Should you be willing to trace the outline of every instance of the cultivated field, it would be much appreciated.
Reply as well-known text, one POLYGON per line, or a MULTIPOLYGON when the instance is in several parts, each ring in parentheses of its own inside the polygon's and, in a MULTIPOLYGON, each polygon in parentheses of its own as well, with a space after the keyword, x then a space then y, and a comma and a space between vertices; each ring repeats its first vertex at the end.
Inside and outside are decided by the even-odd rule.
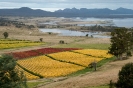
MULTIPOLYGON (((45 78, 54 77, 59 77, 68 75, 82 69, 88 68, 88 70, 90 66, 88 65, 91 64, 93 62, 98 62, 104 59, 109 59, 113 56, 106 53, 108 52, 105 50, 97 50, 93 49, 83 50, 85 49, 78 51, 80 50, 76 50, 73 48, 69 48, 71 49, 66 48, 62 50, 62 48, 57 48, 58 49, 60 49, 57 51, 56 48, 48 48, 44 48, 44 49, 40 51, 41 50, 36 50, 28 52, 21 52, 21 54, 15 53, 13 53, 14 58, 16 57, 18 59, 17 63, 23 67, 30 71, 34 73, 39 74, 43 77, 45 78), (31 53, 33 54, 29 57, 28 55, 26 58, 26 54, 31 54, 31 53), (99 53, 98 55, 94 55, 95 51, 99 53), (47 50, 47 51, 44 50, 48 49, 47 50), (52 52, 53 54, 51 54, 52 52), (23 54, 23 58, 22 56, 23 54), (54 50, 54 53, 53 52, 54 50), (78 52, 80 53, 77 53, 78 52), (92 53, 89 53, 90 52, 92 53)), ((33 80, 35 75, 31 73, 31 75, 27 74, 27 79, 33 80)))

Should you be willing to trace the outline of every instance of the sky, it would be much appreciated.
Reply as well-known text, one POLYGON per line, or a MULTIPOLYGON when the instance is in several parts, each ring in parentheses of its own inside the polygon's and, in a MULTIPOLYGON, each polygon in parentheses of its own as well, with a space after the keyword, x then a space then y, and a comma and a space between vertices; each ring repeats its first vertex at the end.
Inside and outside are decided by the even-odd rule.
POLYGON ((121 7, 131 9, 133 9, 133 0, 0 0, 0 9, 6 8, 10 9, 15 8, 28 7, 34 9, 40 9, 48 11, 53 11, 51 12, 61 9, 70 8, 74 8, 74 7, 78 9, 83 8, 93 9, 94 8, 103 8, 116 9, 121 7))

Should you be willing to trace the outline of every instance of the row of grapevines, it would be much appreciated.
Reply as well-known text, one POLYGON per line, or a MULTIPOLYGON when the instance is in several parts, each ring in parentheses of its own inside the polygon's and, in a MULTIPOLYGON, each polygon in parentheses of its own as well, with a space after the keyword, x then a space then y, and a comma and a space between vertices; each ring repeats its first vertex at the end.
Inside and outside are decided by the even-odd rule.
POLYGON ((12 40, 6 39, 8 40, 4 39, 0 39, 0 49, 5 49, 14 48, 23 47, 32 46, 44 44, 45 43, 37 42, 33 42, 28 40, 26 41, 27 40, 21 41, 23 40, 12 40))
POLYGON ((31 50, 27 51, 18 52, 10 53, 14 56, 13 57, 19 60, 25 58, 29 58, 30 57, 42 55, 47 54, 60 52, 65 51, 76 50, 79 48, 42 48, 40 49, 31 50))
MULTIPOLYGON (((10 43, 8 44, 19 43, 31 43, 33 41, 28 40, 24 40, 12 39, 0 39, 0 44, 4 44, 8 43, 6 44, 10 43)), ((37 41, 36 40, 36 42, 37 42, 37 41)))
POLYGON ((112 57, 112 55, 107 53, 109 52, 107 50, 103 50, 93 49, 84 49, 82 50, 74 50, 74 52, 76 52, 88 55, 96 57, 108 58, 112 57))
POLYGON ((32 46, 41 45, 43 43, 17 43, 15 44, 0 44, 0 49, 4 49, 15 48, 23 47, 32 46))
POLYGON ((63 52, 51 54, 48 55, 58 60, 60 60, 68 62, 73 62, 79 64, 83 66, 87 66, 86 67, 91 63, 95 61, 97 62, 105 58, 93 57, 81 54, 71 52, 67 51, 68 52, 63 52))
POLYGON ((77 71, 82 69, 85 67, 78 66, 73 64, 60 62, 58 61, 53 60, 46 56, 39 56, 37 57, 33 57, 29 59, 18 60, 17 63, 18 63, 29 70, 35 73, 39 73, 41 75, 45 77, 51 77, 64 76, 77 71))
POLYGON ((25 40, 13 39, 0 39, 0 41, 31 41, 29 40, 25 40))
POLYGON ((16 66, 16 69, 20 71, 24 72, 25 75, 28 80, 39 79, 39 77, 31 74, 29 72, 25 71, 21 68, 18 66, 16 66))

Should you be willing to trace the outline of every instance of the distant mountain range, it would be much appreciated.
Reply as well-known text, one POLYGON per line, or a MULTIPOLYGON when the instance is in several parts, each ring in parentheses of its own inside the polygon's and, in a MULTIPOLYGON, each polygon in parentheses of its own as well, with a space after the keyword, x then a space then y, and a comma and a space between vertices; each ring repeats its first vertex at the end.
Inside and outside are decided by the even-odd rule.
POLYGON ((106 17, 109 18, 125 18, 123 17, 133 18, 133 10, 131 9, 121 8, 115 9, 117 10, 112 10, 107 8, 99 9, 93 9, 81 8, 82 9, 71 8, 73 9, 67 8, 63 10, 58 10, 54 12, 45 11, 38 9, 34 10, 30 8, 26 7, 21 7, 23 8, 15 9, 0 9, 0 16, 36 16, 51 17, 98 17, 103 18, 101 17, 106 18, 106 17))

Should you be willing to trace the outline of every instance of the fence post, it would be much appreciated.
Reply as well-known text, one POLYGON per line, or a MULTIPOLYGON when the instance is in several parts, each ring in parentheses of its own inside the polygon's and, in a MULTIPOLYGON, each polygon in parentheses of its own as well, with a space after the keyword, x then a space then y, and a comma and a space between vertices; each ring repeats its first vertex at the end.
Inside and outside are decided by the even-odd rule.
POLYGON ((97 70, 97 63, 95 62, 93 62, 93 66, 95 71, 97 70))
POLYGON ((90 68, 94 68, 94 71, 98 70, 97 69, 97 63, 95 62, 90 63, 88 66, 90 66, 90 68))

